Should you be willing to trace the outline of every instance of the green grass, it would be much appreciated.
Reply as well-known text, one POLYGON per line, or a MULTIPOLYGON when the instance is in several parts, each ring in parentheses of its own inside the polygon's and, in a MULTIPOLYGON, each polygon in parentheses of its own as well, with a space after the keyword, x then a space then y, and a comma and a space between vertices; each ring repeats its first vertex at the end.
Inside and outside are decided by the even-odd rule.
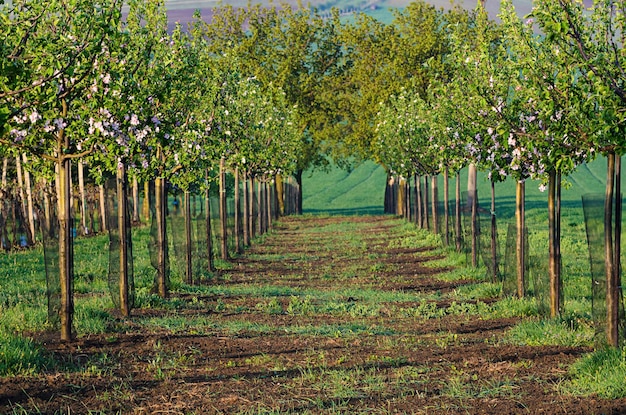
POLYGON ((626 371, 626 348, 620 349, 607 349, 599 350, 581 359, 570 368, 570 374, 573 378, 560 386, 563 392, 579 395, 596 395, 608 399, 616 399, 626 397, 626 382, 624 382, 626 371))

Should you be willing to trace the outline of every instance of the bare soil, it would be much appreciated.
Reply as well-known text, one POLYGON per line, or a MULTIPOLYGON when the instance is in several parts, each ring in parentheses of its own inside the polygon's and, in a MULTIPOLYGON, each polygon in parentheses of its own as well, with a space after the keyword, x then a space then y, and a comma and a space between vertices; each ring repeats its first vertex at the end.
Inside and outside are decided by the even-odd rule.
MULTIPOLYGON (((176 309, 147 308, 134 310, 131 319, 116 319, 109 334, 84 336, 70 343, 60 342, 56 333, 38 333, 32 336, 58 361, 58 368, 36 376, 0 378, 0 413, 83 414, 93 413, 154 414, 318 413, 439 414, 626 414, 626 399, 605 400, 594 397, 579 397, 560 394, 558 386, 568 379, 568 366, 590 350, 586 348, 512 346, 501 341, 506 331, 519 322, 516 318, 488 320, 471 315, 456 315, 427 319, 395 312, 418 304, 406 303, 383 304, 374 316, 345 312, 316 312, 315 306, 324 305, 324 297, 307 296, 312 311, 293 312, 294 296, 206 294, 172 294, 178 300, 176 309), (180 319, 189 319, 173 328, 150 323, 180 319)), ((444 270, 428 264, 439 257, 432 248, 391 248, 396 223, 385 217, 324 218, 306 217, 284 219, 269 237, 232 262, 233 268, 222 272, 211 284, 234 288, 261 286, 332 293, 349 288, 386 292, 441 293, 440 300, 429 300, 439 308, 451 306, 444 294, 472 281, 445 281, 438 278, 444 270), (332 227, 349 221, 359 228, 356 237, 348 241, 332 227)), ((357 295, 341 299, 355 310, 363 301, 357 295)))

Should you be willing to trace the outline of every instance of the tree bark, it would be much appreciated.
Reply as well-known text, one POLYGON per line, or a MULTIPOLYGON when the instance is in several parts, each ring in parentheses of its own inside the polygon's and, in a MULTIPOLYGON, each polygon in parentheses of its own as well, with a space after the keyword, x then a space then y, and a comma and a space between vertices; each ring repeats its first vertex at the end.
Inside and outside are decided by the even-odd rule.
POLYGON ((432 192, 431 199, 431 203, 433 223, 433 233, 438 236, 440 232, 440 221, 438 209, 438 179, 437 175, 433 175, 431 179, 431 188, 432 192))
POLYGON ((243 179, 243 238, 243 242, 245 246, 250 246, 249 217, 249 213, 250 200, 249 193, 249 182, 247 172, 244 172, 243 179))
POLYGON ((143 185, 144 189, 143 190, 144 196, 142 208, 142 214, 146 223, 150 223, 151 218, 150 217, 150 181, 146 180, 143 185))
POLYGON ((428 175, 424 175, 424 182, 422 202, 423 202, 423 213, 424 217, 423 222, 424 228, 430 230, 429 211, 429 196, 428 198, 429 190, 429 184, 428 175))
POLYGON ((526 269, 525 264, 526 255, 525 240, 525 181, 518 181, 516 187, 516 208, 515 212, 517 232, 516 245, 517 261, 516 265, 517 283, 517 293, 519 298, 523 298, 525 294, 525 273, 526 269))
POLYGON ((105 189, 103 183, 98 186, 99 190, 99 196, 100 218, 100 224, 102 232, 107 232, 108 230, 107 222, 106 201, 105 189))
POLYGON ((497 245, 497 229, 496 212, 495 183, 492 179, 491 182, 491 246, 492 276, 492 282, 498 282, 498 270, 497 245))
POLYGON ((138 180, 136 176, 134 176, 132 182, 132 194, 133 206, 132 223, 139 224, 141 220, 140 218, 139 197, 139 185, 138 180))
POLYGON ((169 295, 167 283, 168 275, 168 268, 167 264, 168 258, 168 246, 166 228, 166 218, 167 202, 166 181, 164 178, 160 177, 155 180, 155 204, 157 256, 157 290, 160 297, 166 299, 169 295))
POLYGON ((206 217, 205 219, 206 227, 205 227, 207 243, 208 271, 213 272, 215 271, 213 249, 212 226, 211 215, 210 192, 210 186, 208 178, 208 170, 205 173, 206 182, 205 197, 205 207, 206 217))
POLYGON ((221 258, 224 260, 228 260, 228 245, 227 212, 226 185, 225 159, 223 156, 220 160, 219 185, 220 210, 221 232, 221 258))
MULTIPOLYGON (((56 180, 57 184, 58 217, 59 223, 59 271, 61 298, 60 320, 61 324, 61 341, 71 341, 73 337, 73 329, 72 331, 74 309, 73 286, 73 242, 71 208, 71 166, 70 159, 64 156, 64 149, 70 149, 70 140, 64 130, 60 130, 57 134, 58 147, 56 164, 57 170, 56 180)), ((63 116, 67 115, 67 106, 63 102, 63 116)))
POLYGON ((604 230, 605 234, 605 262, 607 286, 606 300, 607 302, 607 337, 608 344, 613 347, 618 347, 619 343, 619 277, 619 273, 615 268, 616 262, 614 257, 615 255, 615 248, 613 232, 613 198, 617 199, 615 192, 615 175, 617 170, 616 153, 609 153, 607 156, 607 177, 605 199, 604 230))
POLYGON ((444 209, 444 236, 445 234, 444 240, 446 245, 450 244, 449 210, 449 171, 447 166, 444 171, 444 203, 443 201, 444 209))
POLYGON ((87 199, 85 190, 84 175, 84 164, 82 160, 79 160, 77 165, 78 175, 79 194, 80 202, 81 226, 81 230, 83 235, 89 234, 89 229, 87 225, 87 199))
POLYGON ((276 199, 278 204, 278 213, 281 217, 285 215, 285 197, 284 182, 282 174, 277 174, 275 178, 276 199))
POLYGON ((191 209, 191 202, 190 191, 186 190, 184 193, 184 208, 185 230, 186 241, 185 244, 186 268, 185 277, 186 275, 186 283, 190 285, 194 285, 193 274, 193 270, 192 263, 193 259, 192 254, 192 232, 191 209))
POLYGON ((423 206, 423 202, 422 183, 421 176, 417 174, 415 176, 415 184, 416 188, 415 192, 417 215, 416 221, 419 228, 423 229, 425 221, 424 222, 423 206))
MULTIPOLYGON (((24 168, 24 185, 26 193, 27 218, 27 222, 29 227, 28 240, 28 245, 34 245, 36 237, 35 228, 35 222, 34 207, 32 189, 31 176, 28 170, 24 168)), ((25 165, 29 162, 26 154, 22 154, 23 161, 25 165)))
POLYGON ((297 187, 296 192, 297 192, 296 201, 297 201, 296 206, 296 214, 301 215, 302 215, 303 211, 303 191, 302 193, 303 186, 302 179, 303 171, 300 169, 298 169, 295 174, 295 178, 297 183, 297 187))
POLYGON ((122 315, 126 317, 130 316, 131 309, 129 293, 129 271, 130 273, 129 263, 131 259, 129 242, 130 238, 130 230, 127 226, 128 205, 127 184, 127 177, 125 165, 119 164, 117 172, 117 186, 118 208, 117 215, 119 239, 119 259, 120 279, 119 283, 120 309, 122 315))
POLYGON ((235 169, 234 200, 234 225, 235 247, 235 252, 240 255, 241 252, 241 221, 240 198, 240 178, 239 169, 237 166, 235 169))
POLYGON ((8 163, 8 159, 6 156, 3 160, 2 179, 2 189, 6 190, 7 184, 7 179, 8 163))
POLYGON ((455 234, 456 248, 457 252, 461 252, 462 248, 462 238, 461 215, 461 188, 460 173, 457 172, 456 176, 455 189, 455 234))
POLYGON ((548 215, 549 237, 549 266, 550 288, 550 313, 553 318, 557 316, 560 312, 561 307, 560 302, 560 291, 561 279, 559 267, 559 252, 560 238, 558 226, 559 219, 558 214, 557 192, 559 184, 556 171, 550 171, 548 179, 549 194, 548 195, 548 215))

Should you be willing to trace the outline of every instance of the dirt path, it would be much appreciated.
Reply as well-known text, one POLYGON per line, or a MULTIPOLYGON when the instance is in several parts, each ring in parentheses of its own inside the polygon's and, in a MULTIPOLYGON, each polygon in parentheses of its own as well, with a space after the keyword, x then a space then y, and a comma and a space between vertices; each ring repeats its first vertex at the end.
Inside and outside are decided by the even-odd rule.
MULTIPOLYGON (((134 311, 131 320, 117 321, 110 333, 81 338, 70 344, 59 343, 54 335, 37 337, 66 369, 32 377, 0 378, 0 413, 84 414, 91 413, 154 414, 320 413, 431 414, 614 414, 626 412, 626 400, 609 401, 560 395, 557 386, 567 378, 567 367, 588 349, 565 347, 517 347, 499 341, 517 319, 483 320, 474 313, 437 313, 455 305, 454 290, 472 281, 450 281, 439 278, 443 270, 428 262, 441 258, 431 247, 409 248, 398 245, 402 224, 386 217, 322 218, 286 218, 274 232, 240 258, 210 286, 177 295, 166 308, 145 308, 134 311)), ((481 299, 486 304, 495 299, 481 299)))

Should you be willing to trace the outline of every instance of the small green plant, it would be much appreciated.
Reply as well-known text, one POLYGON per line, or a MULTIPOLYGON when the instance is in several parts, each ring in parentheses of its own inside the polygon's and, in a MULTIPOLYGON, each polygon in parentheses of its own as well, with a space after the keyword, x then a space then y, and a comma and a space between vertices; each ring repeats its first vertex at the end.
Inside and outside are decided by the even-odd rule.
POLYGON ((30 339, 19 336, 0 333, 0 376, 26 375, 38 373, 54 365, 53 359, 45 352, 43 348, 35 343, 30 339))
POLYGON ((559 386, 562 392, 578 395, 597 395, 606 399, 617 399, 626 397, 626 364, 626 348, 608 348, 599 350, 584 357, 571 366, 570 370, 571 380, 564 382, 559 386))

